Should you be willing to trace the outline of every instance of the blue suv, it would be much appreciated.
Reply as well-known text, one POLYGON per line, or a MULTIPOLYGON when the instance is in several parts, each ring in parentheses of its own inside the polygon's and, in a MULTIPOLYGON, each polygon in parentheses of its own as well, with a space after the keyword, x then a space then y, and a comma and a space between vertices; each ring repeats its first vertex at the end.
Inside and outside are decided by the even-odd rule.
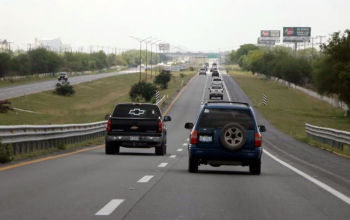
POLYGON ((190 123, 185 124, 185 129, 192 129, 190 136, 189 153, 189 165, 188 169, 190 173, 198 172, 198 166, 201 164, 217 167, 224 165, 249 166, 250 174, 260 175, 261 171, 261 157, 263 152, 262 143, 262 137, 260 132, 265 132, 266 128, 262 125, 258 126, 252 109, 248 103, 221 101, 213 102, 209 100, 202 108, 199 114, 196 124, 190 123))

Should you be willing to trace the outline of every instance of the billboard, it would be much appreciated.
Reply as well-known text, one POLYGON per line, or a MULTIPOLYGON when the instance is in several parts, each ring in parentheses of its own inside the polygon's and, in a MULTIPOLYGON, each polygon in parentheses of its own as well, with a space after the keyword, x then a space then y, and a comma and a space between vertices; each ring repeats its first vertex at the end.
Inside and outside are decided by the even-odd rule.
POLYGON ((166 43, 164 44, 159 44, 159 50, 162 51, 169 51, 170 49, 170 44, 166 43))
POLYGON ((311 27, 283 27, 283 42, 307 42, 310 40, 311 34, 311 27))
POLYGON ((261 40, 267 41, 274 40, 276 44, 280 42, 280 30, 261 30, 261 40))
POLYGON ((273 38, 269 38, 265 39, 266 38, 259 37, 258 40, 257 44, 258 42, 258 44, 267 45, 275 45, 276 42, 275 41, 273 38))

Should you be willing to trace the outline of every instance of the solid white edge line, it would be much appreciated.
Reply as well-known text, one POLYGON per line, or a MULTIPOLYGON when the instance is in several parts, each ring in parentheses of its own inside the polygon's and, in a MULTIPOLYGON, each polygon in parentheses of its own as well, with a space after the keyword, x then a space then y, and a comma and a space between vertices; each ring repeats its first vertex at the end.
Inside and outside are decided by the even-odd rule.
POLYGON ((264 149, 264 153, 265 153, 270 157, 281 164, 295 172, 303 177, 317 185, 327 191, 340 199, 346 203, 350 205, 350 198, 336 190, 318 180, 301 171, 285 162, 281 160, 274 156, 270 153, 264 149))
POLYGON ((146 183, 147 182, 155 176, 147 175, 145 176, 138 181, 138 183, 146 183))
POLYGON ((170 158, 176 158, 176 155, 171 155, 170 158))
POLYGON ((168 164, 169 163, 162 163, 157 167, 166 167, 168 164))
POLYGON ((106 216, 104 215, 109 215, 125 200, 123 199, 114 199, 112 200, 105 206, 99 211, 94 215, 101 215, 106 216))

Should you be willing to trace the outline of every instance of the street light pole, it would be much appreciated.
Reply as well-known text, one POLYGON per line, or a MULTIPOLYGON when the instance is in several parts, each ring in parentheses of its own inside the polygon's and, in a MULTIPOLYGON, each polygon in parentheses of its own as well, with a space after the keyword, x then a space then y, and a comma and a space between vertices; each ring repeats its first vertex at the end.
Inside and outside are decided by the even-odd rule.
POLYGON ((152 39, 148 41, 144 43, 146 43, 146 69, 145 67, 146 76, 145 80, 147 81, 147 66, 148 62, 147 57, 148 52, 147 48, 147 44, 157 39, 155 38, 152 39))
POLYGON ((139 78, 139 82, 141 82, 141 65, 142 61, 141 60, 142 60, 141 51, 142 42, 143 42, 148 39, 152 37, 149 37, 142 40, 138 38, 131 36, 130 37, 140 42, 140 72, 139 75, 140 73, 139 78))
POLYGON ((153 79, 152 71, 153 67, 152 62, 153 62, 152 55, 152 46, 154 45, 158 45, 156 43, 160 42, 162 40, 157 40, 159 41, 156 41, 152 43, 151 44, 151 79, 153 79))

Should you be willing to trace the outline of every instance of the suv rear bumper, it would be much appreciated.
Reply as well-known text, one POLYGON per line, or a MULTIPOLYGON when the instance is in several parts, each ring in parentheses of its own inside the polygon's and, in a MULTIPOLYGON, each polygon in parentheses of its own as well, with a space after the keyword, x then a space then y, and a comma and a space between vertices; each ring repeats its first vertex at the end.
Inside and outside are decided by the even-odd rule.
POLYGON ((249 150, 234 152, 232 150, 232 152, 224 150, 216 149, 215 150, 211 149, 200 149, 193 147, 192 148, 190 144, 189 147, 189 156, 198 160, 208 161, 209 160, 221 160, 225 161, 226 160, 237 161, 246 162, 253 161, 257 160, 261 158, 263 152, 263 148, 256 148, 256 150, 252 150, 248 151, 249 150))

